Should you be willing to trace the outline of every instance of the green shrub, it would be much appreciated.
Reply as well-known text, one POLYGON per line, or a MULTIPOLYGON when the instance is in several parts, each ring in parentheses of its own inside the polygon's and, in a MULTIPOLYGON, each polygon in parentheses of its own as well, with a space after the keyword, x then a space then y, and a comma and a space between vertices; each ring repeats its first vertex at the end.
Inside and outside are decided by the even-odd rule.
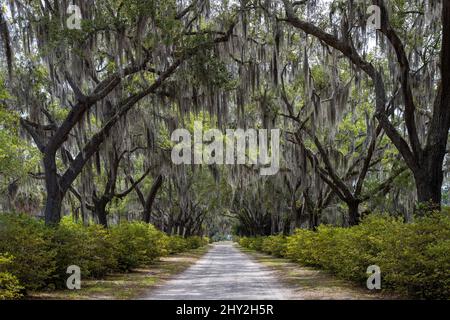
POLYGON ((314 258, 314 247, 315 239, 317 234, 313 231, 301 229, 297 229, 292 236, 288 237, 287 241, 286 250, 286 257, 292 260, 302 264, 316 266, 318 265, 316 260, 314 258))
POLYGON ((273 235, 264 238, 262 244, 262 249, 261 250, 266 253, 279 257, 284 257, 286 254, 287 244, 287 240, 285 236, 281 235, 273 235))
POLYGON ((56 261, 59 284, 64 284, 63 280, 67 278, 66 270, 69 265, 76 265, 80 267, 83 278, 99 278, 103 277, 109 272, 117 269, 117 262, 115 256, 115 250, 109 234, 102 226, 94 225, 87 227, 75 222, 68 215, 61 220, 59 225, 54 232, 52 240, 56 251, 56 261))
POLYGON ((123 223, 110 229, 106 229, 99 225, 85 226, 75 222, 69 217, 64 217, 57 227, 46 227, 42 222, 26 215, 10 214, 0 214, 0 298, 5 299, 18 297, 16 289, 21 290, 19 283, 23 285, 25 290, 35 290, 46 288, 63 287, 68 276, 66 272, 68 266, 73 265, 80 266, 82 278, 100 278, 112 271, 127 271, 133 268, 150 263, 159 257, 171 253, 181 252, 191 248, 197 248, 208 243, 208 238, 192 237, 185 239, 177 236, 170 237, 159 231, 152 225, 141 222, 123 223), (14 259, 10 258, 7 253, 14 255, 14 259))
POLYGON ((172 235, 174 236, 169 236, 168 241, 167 248, 169 253, 172 254, 180 253, 186 251, 188 247, 188 244, 185 238, 182 237, 177 235, 172 235))
POLYGON ((18 279, 13 275, 10 272, 6 271, 6 267, 11 264, 14 258, 12 256, 4 254, 0 254, 0 300, 17 299, 21 297, 23 288, 20 284, 18 279))
POLYGON ((240 246, 247 248, 249 248, 251 240, 251 238, 247 237, 239 237, 237 242, 238 242, 240 246))
POLYGON ((54 278, 56 267, 56 252, 51 243, 51 230, 45 226, 43 222, 22 214, 15 214, 5 213, 0 215, 0 254, 10 253, 15 258, 6 266, 6 271, 17 278, 26 290, 34 290, 46 287, 54 278))
POLYGON ((202 238, 198 236, 192 236, 187 238, 186 237, 188 249, 194 249, 198 248, 202 246, 202 238))
POLYGON ((241 237, 239 240, 239 244, 244 247, 254 250, 260 251, 263 249, 262 248, 264 237, 241 237))
POLYGON ((374 214, 367 217, 357 226, 349 228, 334 227, 321 225, 316 231, 297 229, 294 234, 284 239, 280 236, 270 236, 263 239, 260 247, 261 238, 241 238, 239 242, 241 246, 261 251, 278 256, 284 256, 303 265, 318 267, 332 272, 342 278, 353 280, 364 286, 368 276, 366 272, 368 266, 377 265, 381 268, 382 282, 382 287, 415 297, 446 299, 450 299, 450 213, 445 211, 441 213, 434 213, 422 218, 418 218, 412 223, 405 224, 399 219, 383 215, 374 214))
POLYGON ((400 289, 404 292, 417 297, 424 298, 429 298, 450 299, 450 214, 436 214, 425 217, 416 219, 414 223, 408 224, 403 233, 391 234, 390 241, 383 242, 383 248, 378 258, 380 268, 385 275, 384 280, 385 284, 391 287, 400 289))
POLYGON ((190 249, 196 249, 204 246, 209 244, 209 237, 192 236, 185 238, 178 235, 168 236, 167 249, 170 254, 174 254, 183 252, 190 249))
POLYGON ((191 236, 186 238, 187 242, 187 245, 188 249, 196 249, 204 246, 208 244, 209 243, 209 239, 205 237, 195 236, 191 236))
POLYGON ((126 222, 118 225, 111 229, 111 236, 120 270, 127 271, 133 268, 153 262, 158 257, 167 253, 164 243, 164 235, 152 225, 141 222, 126 222))
POLYGON ((263 238, 264 237, 255 237, 250 246, 250 250, 251 249, 255 250, 260 251, 262 250, 263 238))

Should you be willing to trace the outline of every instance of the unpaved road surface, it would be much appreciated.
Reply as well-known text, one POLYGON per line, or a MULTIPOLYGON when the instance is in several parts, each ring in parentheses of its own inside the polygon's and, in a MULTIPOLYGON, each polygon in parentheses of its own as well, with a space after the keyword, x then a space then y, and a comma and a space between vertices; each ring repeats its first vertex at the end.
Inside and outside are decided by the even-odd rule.
POLYGON ((243 300, 252 299, 256 300, 273 299, 288 299, 292 294, 291 290, 283 286, 272 271, 261 264, 251 259, 245 254, 238 250, 233 243, 230 242, 216 243, 206 254, 193 265, 173 279, 168 281, 158 288, 149 293, 144 299, 179 300, 214 299, 223 300, 243 300))

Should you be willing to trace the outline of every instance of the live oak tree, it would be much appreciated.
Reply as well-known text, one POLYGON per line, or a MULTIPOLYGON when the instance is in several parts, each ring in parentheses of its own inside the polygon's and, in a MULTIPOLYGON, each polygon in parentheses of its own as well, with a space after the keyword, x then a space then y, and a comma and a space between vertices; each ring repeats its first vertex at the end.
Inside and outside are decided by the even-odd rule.
MULTIPOLYGON (((43 205, 46 222, 54 225, 70 208, 74 217, 81 210, 84 223, 114 224, 121 219, 141 219, 170 234, 188 235, 230 231, 231 225, 242 235, 289 233, 300 227, 315 229, 322 223, 356 225, 362 216, 373 211, 386 210, 392 215, 411 216, 411 204, 418 200, 433 209, 439 206, 444 167, 445 149, 449 138, 448 73, 448 6, 447 1, 334 1, 187 1, 131 0, 47 1, 10 1, 0 12, 1 57, 0 108, 0 169, 2 189, 39 195, 38 208, 43 205), (192 130, 194 120, 202 121, 204 128, 233 129, 280 129, 280 170, 275 176, 262 177, 259 173, 260 164, 228 165, 176 165, 169 159, 173 145, 169 136, 177 127, 192 130), (73 18, 66 8, 73 3, 81 8, 80 29, 69 29, 67 22, 73 18), (372 3, 380 7, 380 30, 373 30, 367 23, 371 13, 366 10, 372 3)), ((23 209, 5 205, 6 210, 23 209)))
POLYGON ((367 40, 365 29, 368 15, 366 14, 368 3, 357 4, 352 2, 332 2, 335 12, 339 12, 340 21, 336 21, 334 14, 330 14, 330 23, 325 27, 319 24, 325 21, 306 21, 297 9, 309 1, 293 3, 288 0, 283 0, 285 16, 280 19, 297 29, 316 38, 325 45, 338 51, 350 60, 356 69, 366 74, 373 83, 376 100, 376 117, 379 123, 401 154, 406 164, 413 173, 416 185, 418 201, 433 209, 440 207, 443 176, 443 166, 450 125, 450 94, 448 89, 450 84, 450 61, 446 58, 450 52, 450 3, 446 1, 429 3, 425 1, 414 4, 409 8, 407 3, 393 0, 388 8, 383 0, 375 0, 371 3, 380 8, 380 28, 376 35, 389 43, 380 52, 387 60, 397 62, 389 65, 390 76, 386 75, 377 61, 366 56, 367 40), (402 100, 399 107, 401 117, 406 128, 406 139, 394 124, 387 107, 389 94, 393 95, 392 86, 400 85, 402 100), (424 89, 420 84, 423 78, 429 79, 424 89), (425 121, 419 119, 424 111, 429 119, 425 121), (413 33, 414 37, 407 37, 413 33))
MULTIPOLYGON (((106 171, 104 174, 107 178, 103 188, 94 186, 92 192, 92 204, 87 205, 90 210, 93 211, 100 224, 106 227, 108 226, 107 219, 108 212, 107 209, 108 204, 114 199, 121 199, 125 197, 136 188, 146 177, 151 172, 149 168, 143 170, 143 173, 125 189, 121 191, 117 190, 118 179, 120 174, 120 164, 124 158, 128 157, 128 162, 130 162, 130 157, 133 157, 133 153, 140 148, 136 147, 130 150, 121 150, 114 144, 111 151, 112 153, 108 160, 108 165, 105 166, 106 171)), ((144 219, 147 223, 150 221, 144 219)))
MULTIPOLYGON (((304 61, 304 69, 305 79, 313 89, 315 99, 310 109, 306 107, 305 99, 298 97, 288 97, 283 78, 281 94, 287 110, 287 115, 283 115, 297 124, 293 132, 289 132, 289 141, 299 145, 303 161, 299 164, 303 173, 303 179, 299 179, 299 186, 303 185, 305 205, 309 208, 311 219, 310 225, 314 227, 318 226, 318 218, 325 204, 329 204, 335 195, 348 206, 348 225, 359 225, 360 217, 359 207, 362 203, 382 192, 387 193, 395 179, 405 171, 405 167, 396 165, 387 161, 380 165, 388 146, 386 142, 381 143, 383 135, 381 126, 374 124, 370 99, 367 93, 367 88, 361 84, 358 88, 340 83, 340 75, 335 75, 332 81, 336 82, 335 88, 324 79, 325 71, 319 70, 317 65, 310 68, 308 61, 304 61), (317 205, 312 201, 309 189, 314 186, 308 184, 306 177, 308 171, 313 172, 329 187, 329 191, 322 192, 323 186, 314 181, 317 205), (393 171, 368 191, 364 186, 370 169, 374 172, 393 171), (323 106, 327 111, 318 118, 317 112, 318 106, 323 106), (291 101, 298 101, 303 105, 296 107, 291 101), (337 117, 342 117, 338 122, 337 117), (330 103, 336 101, 336 105, 330 103), (349 109, 351 105, 353 110, 349 109)), ((290 92, 296 92, 294 87, 290 92)), ((391 111, 393 106, 388 106, 391 111)))
MULTIPOLYGON (((25 98, 17 104, 30 116, 21 118, 21 124, 28 132, 43 155, 43 164, 47 197, 44 211, 46 224, 56 224, 60 220, 62 203, 66 194, 87 163, 109 137, 114 126, 132 108, 148 96, 156 93, 184 62, 200 51, 209 49, 218 43, 227 41, 232 32, 233 25, 223 21, 225 31, 218 35, 207 32, 189 32, 202 28, 201 19, 208 9, 203 1, 194 1, 186 7, 179 7, 175 2, 129 1, 118 3, 111 1, 93 1, 89 4, 79 3, 83 18, 81 30, 68 30, 65 26, 68 1, 48 1, 23 7, 21 2, 10 1, 10 12, 14 21, 14 35, 23 37, 22 43, 17 43, 17 49, 29 66, 43 68, 47 79, 51 80, 41 101, 29 93, 30 87, 23 88, 11 82, 14 93, 25 98), (88 137, 85 133, 85 127, 90 126, 91 113, 99 113, 103 125, 88 137), (49 109, 49 103, 55 103, 67 113, 59 120, 55 120, 49 109), (57 153, 72 159, 64 169, 58 168, 57 153), (129 83, 141 78, 141 89, 128 93, 126 88, 129 83), (81 135, 81 147, 73 148, 74 133, 77 129, 81 135), (75 155, 70 155, 71 149, 75 149, 75 155), (35 48, 39 54, 34 55, 35 48)), ((12 57, 8 57, 8 64, 11 73, 12 57)), ((4 37, 4 42, 10 47, 8 39, 4 37)))
POLYGON ((36 208, 35 203, 39 198, 39 188, 36 188, 33 177, 30 177, 29 172, 33 172, 39 165, 40 158, 38 150, 28 141, 22 137, 20 133, 19 122, 20 117, 18 113, 9 111, 7 106, 12 97, 5 87, 4 79, 0 75, 0 174, 0 191, 4 205, 7 210, 18 210, 36 208))
POLYGON ((138 198, 142 206, 143 210, 143 221, 147 223, 152 222, 151 218, 152 208, 158 192, 163 184, 164 180, 164 176, 162 174, 158 174, 154 180, 152 184, 149 192, 145 196, 139 185, 138 181, 134 181, 130 176, 130 181, 138 196, 138 198))

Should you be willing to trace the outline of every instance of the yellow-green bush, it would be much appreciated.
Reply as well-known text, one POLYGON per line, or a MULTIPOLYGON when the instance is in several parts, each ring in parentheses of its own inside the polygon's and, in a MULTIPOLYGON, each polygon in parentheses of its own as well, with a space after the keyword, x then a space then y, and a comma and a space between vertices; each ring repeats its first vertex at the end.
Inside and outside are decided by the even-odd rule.
POLYGON ((251 237, 240 237, 238 240, 239 245, 241 245, 241 246, 246 248, 250 248, 250 247, 254 240, 253 239, 255 238, 251 237))
POLYGON ((62 219, 59 225, 54 231, 52 241, 56 251, 56 260, 58 279, 60 284, 65 282, 63 281, 67 276, 66 271, 68 266, 72 265, 76 265, 80 267, 83 278, 100 278, 117 268, 117 261, 115 255, 115 249, 110 235, 106 229, 98 225, 94 225, 87 227, 75 222, 68 216, 62 219))
POLYGON ((260 251, 263 249, 262 248, 264 237, 257 236, 259 237, 241 237, 239 240, 239 244, 244 247, 254 250, 260 251))
POLYGON ((169 237, 167 245, 167 249, 170 254, 174 254, 182 252, 187 250, 188 246, 186 239, 182 237, 177 235, 174 235, 169 237))
POLYGON ((209 237, 192 236, 185 238, 181 236, 177 235, 173 235, 168 237, 167 244, 167 250, 169 254, 174 254, 183 252, 190 249, 194 249, 205 246, 209 243, 209 237))
POLYGON ((248 237, 239 237, 238 239, 237 237, 237 242, 238 242, 240 246, 247 248, 249 248, 251 241, 252 238, 248 237))
MULTIPOLYGON (((377 265, 381 268, 382 282, 382 287, 415 297, 449 299, 450 295, 450 212, 432 214, 422 218, 416 218, 414 222, 407 224, 396 218, 383 215, 371 215, 364 219, 359 226, 348 228, 321 226, 315 231, 297 229, 292 236, 287 237, 284 245, 279 236, 265 237, 259 250, 272 254, 289 258, 301 264, 320 268, 330 271, 343 278, 354 280, 364 286, 368 276, 366 272, 368 266, 377 265)), ((241 238, 239 243, 243 246, 257 250, 262 238, 241 238)))
POLYGON ((10 253, 14 258, 6 267, 6 271, 16 277, 25 288, 33 290, 45 287, 54 280, 56 267, 56 252, 51 242, 51 230, 45 226, 42 222, 24 215, 12 214, 0 214, 0 254, 10 253))
POLYGON ((191 236, 186 238, 187 242, 187 247, 190 249, 194 249, 199 248, 208 244, 209 243, 209 239, 206 237, 195 236, 191 236))
POLYGON ((273 235, 263 238, 262 246, 261 250, 266 253, 279 257, 281 257, 285 256, 287 247, 287 240, 285 236, 281 235, 273 235))
POLYGON ((286 249, 286 257, 300 263, 308 265, 317 266, 317 261, 316 263, 315 256, 314 243, 316 242, 316 238, 317 234, 313 231, 301 229, 297 229, 292 236, 288 237, 286 249))
POLYGON ((6 267, 11 264, 12 260, 14 259, 12 256, 4 254, 0 254, 0 300, 17 299, 21 297, 23 288, 19 283, 19 280, 13 275, 10 272, 6 271, 6 267))
POLYGON ((157 230, 154 226, 143 222, 125 222, 113 227, 111 230, 111 237, 117 259, 119 269, 126 271, 130 270, 141 265, 151 263, 157 258, 165 254, 166 252, 163 244, 164 238, 161 232, 157 230))
POLYGON ((68 276, 66 272, 68 266, 73 265, 80 267, 82 278, 100 278, 112 271, 128 271, 136 267, 150 263, 159 257, 172 253, 176 253, 204 246, 209 242, 209 238, 196 236, 185 238, 178 236, 168 236, 157 229, 152 225, 141 222, 126 222, 108 229, 98 225, 85 226, 75 222, 69 217, 64 217, 57 227, 46 227, 43 222, 29 216, 17 214, 0 214, 0 299, 13 298, 18 297, 16 289, 33 290, 63 286, 68 276), (14 255, 14 259, 10 258, 10 254, 14 255))
POLYGON ((403 292, 409 293, 415 296, 427 298, 437 298, 450 299, 450 214, 436 214, 421 218, 416 219, 414 223, 407 225, 405 232, 394 234, 390 234, 390 241, 384 242, 382 252, 378 255, 379 265, 385 274, 384 279, 386 285, 394 287, 401 288, 403 292))

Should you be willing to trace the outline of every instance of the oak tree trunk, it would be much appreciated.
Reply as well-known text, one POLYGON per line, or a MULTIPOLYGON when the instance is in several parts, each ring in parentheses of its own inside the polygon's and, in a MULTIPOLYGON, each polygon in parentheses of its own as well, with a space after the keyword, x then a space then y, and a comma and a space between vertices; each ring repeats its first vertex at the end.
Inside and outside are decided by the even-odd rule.
POLYGON ((349 225, 350 226, 354 226, 359 224, 360 220, 359 206, 360 202, 356 201, 351 201, 347 203, 348 207, 349 225))
POLYGON ((443 173, 442 166, 445 153, 445 147, 442 151, 438 148, 434 148, 434 150, 430 150, 423 162, 422 166, 414 172, 414 176, 417 192, 418 201, 421 205, 421 209, 425 210, 418 210, 419 215, 423 211, 440 210, 441 198, 441 191, 443 180, 443 173))
POLYGON ((147 223, 150 223, 152 207, 158 191, 162 185, 163 181, 163 177, 162 175, 158 175, 152 186, 148 196, 145 203, 143 217, 143 221, 147 223))
POLYGON ((45 174, 45 184, 47 195, 44 212, 45 220, 46 225, 56 225, 60 222, 62 205, 64 194, 60 187, 59 180, 57 173, 56 163, 55 159, 55 155, 45 154, 44 157, 43 162, 45 174))
POLYGON ((106 207, 108 202, 102 199, 98 199, 100 200, 94 200, 95 212, 95 213, 98 218, 98 220, 99 224, 100 224, 106 228, 108 227, 107 216, 108 212, 107 214, 106 207))

